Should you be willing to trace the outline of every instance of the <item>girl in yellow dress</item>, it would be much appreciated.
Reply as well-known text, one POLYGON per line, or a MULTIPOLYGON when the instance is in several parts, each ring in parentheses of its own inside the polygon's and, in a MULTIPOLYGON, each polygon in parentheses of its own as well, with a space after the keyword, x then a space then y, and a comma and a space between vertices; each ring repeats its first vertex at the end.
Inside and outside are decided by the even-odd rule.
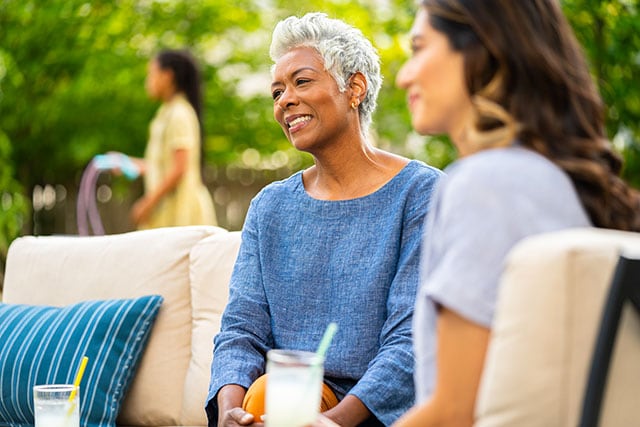
POLYGON ((146 84, 147 93, 151 98, 161 100, 162 104, 150 125, 149 138, 143 159, 131 158, 144 176, 144 195, 132 206, 131 219, 138 229, 201 224, 215 225, 216 221, 212 199, 201 178, 202 143, 201 138, 201 94, 200 73, 192 56, 186 51, 166 50, 161 52, 149 63, 146 84))

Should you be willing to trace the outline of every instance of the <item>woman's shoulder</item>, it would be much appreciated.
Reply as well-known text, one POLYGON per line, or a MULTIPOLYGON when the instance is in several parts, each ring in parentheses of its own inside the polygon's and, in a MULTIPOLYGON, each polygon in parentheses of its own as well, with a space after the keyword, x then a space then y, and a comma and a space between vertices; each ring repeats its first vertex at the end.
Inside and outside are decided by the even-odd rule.
POLYGON ((444 174, 442 170, 427 164, 419 160, 414 159, 409 161, 391 181, 391 187, 403 187, 409 189, 413 189, 418 192, 425 192, 429 193, 444 174))
POLYGON ((183 95, 176 95, 172 100, 165 104, 165 108, 170 119, 180 120, 184 120, 187 118, 195 118, 197 119, 195 111, 192 106, 188 101, 183 95))
POLYGON ((285 198, 291 199, 292 195, 299 191, 300 187, 302 184, 302 171, 299 171, 286 178, 272 182, 263 187, 254 198, 254 203, 262 203, 285 198))
POLYGON ((489 182, 493 185, 501 183, 509 184, 530 183, 533 179, 537 182, 545 180, 564 180, 568 178, 564 172, 550 160, 535 151, 526 148, 513 146, 503 148, 487 149, 456 161, 445 169, 449 181, 467 182, 481 184, 489 182))
POLYGON ((391 206, 394 205, 407 212, 410 216, 415 215, 424 216, 428 210, 432 194, 434 193, 440 180, 444 175, 442 171, 419 160, 414 160, 409 161, 399 173, 379 191, 374 194, 379 195, 372 200, 391 206))
POLYGON ((492 201, 492 207, 501 208, 518 203, 546 206, 567 203, 573 200, 575 205, 579 205, 577 194, 570 178, 561 168, 545 157, 538 153, 522 147, 508 147, 497 149, 488 149, 458 160, 445 170, 447 175, 442 191, 441 198, 456 206, 464 206, 479 200, 492 201))
POLYGON ((394 177, 414 178, 418 176, 422 177, 431 175, 438 176, 442 175, 442 171, 420 160, 412 159, 384 150, 378 149, 377 152, 382 162, 383 166, 389 170, 395 170, 394 177))
POLYGON ((406 165, 404 169, 410 173, 414 177, 441 177, 445 173, 440 169, 424 162, 416 159, 411 159, 406 165))

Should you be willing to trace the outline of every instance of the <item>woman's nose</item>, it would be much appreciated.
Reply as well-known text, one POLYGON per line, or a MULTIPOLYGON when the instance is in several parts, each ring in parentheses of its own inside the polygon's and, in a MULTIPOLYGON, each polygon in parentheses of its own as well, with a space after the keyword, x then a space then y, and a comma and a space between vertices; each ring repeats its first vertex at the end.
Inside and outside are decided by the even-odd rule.
POLYGON ((281 110, 284 111, 289 107, 297 103, 297 98, 293 90, 289 89, 284 89, 277 101, 277 103, 281 110))
POLYGON ((396 86, 402 89, 406 89, 408 88, 410 79, 409 78, 409 63, 407 60, 402 66, 398 72, 396 76, 396 86))

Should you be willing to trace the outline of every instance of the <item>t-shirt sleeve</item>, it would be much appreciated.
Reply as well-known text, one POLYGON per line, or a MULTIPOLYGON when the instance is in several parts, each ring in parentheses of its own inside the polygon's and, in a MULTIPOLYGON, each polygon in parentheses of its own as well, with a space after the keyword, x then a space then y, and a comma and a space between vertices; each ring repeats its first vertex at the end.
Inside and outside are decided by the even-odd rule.
POLYGON ((435 209, 431 209, 423 246, 425 250, 421 268, 421 295, 425 295, 435 303, 446 307, 471 321, 488 328, 492 324, 500 279, 508 253, 520 240, 531 235, 573 227, 589 226, 590 222, 569 177, 555 165, 540 155, 526 149, 513 147, 506 149, 488 150, 465 159, 451 170, 437 198, 435 209))
POLYGON ((207 414, 213 423, 217 423, 217 403, 215 399, 218 392, 224 385, 235 384, 248 388, 265 370, 265 355, 268 349, 273 347, 268 306, 262 285, 258 237, 259 219, 259 194, 251 203, 242 232, 242 241, 230 283, 229 300, 222 317, 221 329, 214 339, 214 352, 207 405, 207 414))
POLYGON ((185 105, 178 104, 173 108, 167 122, 165 132, 165 138, 172 149, 190 149, 198 146, 199 136, 199 125, 194 113, 185 105))
POLYGON ((485 179, 467 179, 459 177, 448 182, 441 195, 433 218, 429 218, 428 231, 421 271, 423 292, 437 304, 444 306, 471 321, 485 327, 490 327, 494 313, 499 279, 503 269, 504 258, 512 247, 526 232, 526 222, 529 215, 524 212, 521 203, 507 191, 503 191, 485 179))

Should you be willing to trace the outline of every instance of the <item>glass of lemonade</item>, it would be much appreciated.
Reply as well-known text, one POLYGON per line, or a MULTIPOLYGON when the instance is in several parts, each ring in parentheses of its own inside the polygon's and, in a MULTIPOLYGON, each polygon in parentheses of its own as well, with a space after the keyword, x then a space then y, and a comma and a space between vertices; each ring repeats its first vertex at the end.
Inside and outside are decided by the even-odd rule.
POLYGON ((302 427, 313 423, 316 419, 319 412, 323 378, 323 357, 311 352, 291 350, 270 350, 267 354, 266 417, 265 423, 267 427, 302 427))
POLYGON ((73 385, 36 385, 34 389, 35 423, 35 427, 79 427, 79 388, 73 385), (73 399, 69 399, 73 393, 73 399))

